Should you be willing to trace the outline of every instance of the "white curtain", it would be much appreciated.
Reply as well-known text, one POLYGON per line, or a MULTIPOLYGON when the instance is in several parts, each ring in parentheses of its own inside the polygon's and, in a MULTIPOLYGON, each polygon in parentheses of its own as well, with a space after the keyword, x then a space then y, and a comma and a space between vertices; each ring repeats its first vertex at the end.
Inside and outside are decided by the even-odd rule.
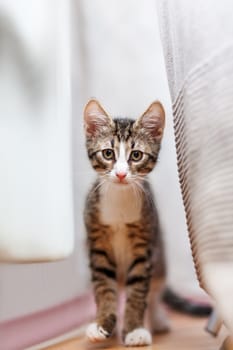
POLYGON ((233 229, 233 98, 233 2, 229 0, 218 1, 210 0, 203 1, 169 0, 158 0, 158 16, 160 24, 169 84, 172 99, 179 173, 193 254, 199 279, 203 287, 213 296, 220 314, 233 333, 233 229))
POLYGON ((33 2, 29 0, 15 1, 0 1, 0 157, 0 260, 22 262, 27 262, 62 259, 71 254, 73 247, 73 209, 72 186, 71 139, 70 52, 70 15, 69 2, 61 0, 48 2, 44 0, 33 2))

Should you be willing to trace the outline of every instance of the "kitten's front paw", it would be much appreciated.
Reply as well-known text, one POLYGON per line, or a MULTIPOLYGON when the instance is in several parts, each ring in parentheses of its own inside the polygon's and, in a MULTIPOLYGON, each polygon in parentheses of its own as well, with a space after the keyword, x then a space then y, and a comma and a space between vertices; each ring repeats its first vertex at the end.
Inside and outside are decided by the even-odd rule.
POLYGON ((86 331, 86 335, 91 342, 98 342, 103 340, 109 337, 109 333, 100 326, 95 322, 93 322, 87 327, 86 331))
POLYGON ((150 333, 147 329, 143 328, 138 328, 128 333, 125 338, 125 345, 128 346, 143 346, 152 344, 152 337, 150 333))

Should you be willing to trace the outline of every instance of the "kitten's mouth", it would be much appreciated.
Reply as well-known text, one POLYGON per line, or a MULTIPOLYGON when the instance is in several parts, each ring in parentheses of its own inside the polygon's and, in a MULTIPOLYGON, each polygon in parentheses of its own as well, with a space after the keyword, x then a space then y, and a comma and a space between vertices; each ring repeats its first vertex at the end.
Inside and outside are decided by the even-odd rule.
POLYGON ((129 182, 125 179, 119 180, 121 179, 115 179, 114 183, 120 185, 129 185, 129 182))

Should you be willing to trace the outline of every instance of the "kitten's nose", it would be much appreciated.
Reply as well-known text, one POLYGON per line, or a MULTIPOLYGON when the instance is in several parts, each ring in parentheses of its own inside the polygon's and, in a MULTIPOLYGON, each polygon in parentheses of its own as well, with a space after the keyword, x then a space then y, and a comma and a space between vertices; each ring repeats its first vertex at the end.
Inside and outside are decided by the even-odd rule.
POLYGON ((116 175, 119 179, 121 182, 127 175, 127 173, 125 172, 117 172, 116 175))

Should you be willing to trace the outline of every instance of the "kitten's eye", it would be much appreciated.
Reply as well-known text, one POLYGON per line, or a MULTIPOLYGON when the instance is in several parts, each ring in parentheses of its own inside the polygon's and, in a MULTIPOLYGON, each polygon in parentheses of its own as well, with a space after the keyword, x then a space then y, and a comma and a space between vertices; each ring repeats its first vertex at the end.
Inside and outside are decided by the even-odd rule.
POLYGON ((104 149, 102 152, 103 156, 106 160, 110 160, 114 159, 114 151, 110 149, 104 149))
POLYGON ((139 151, 135 151, 137 150, 133 151, 132 150, 130 157, 130 159, 136 162, 141 160, 143 156, 143 152, 139 151))

